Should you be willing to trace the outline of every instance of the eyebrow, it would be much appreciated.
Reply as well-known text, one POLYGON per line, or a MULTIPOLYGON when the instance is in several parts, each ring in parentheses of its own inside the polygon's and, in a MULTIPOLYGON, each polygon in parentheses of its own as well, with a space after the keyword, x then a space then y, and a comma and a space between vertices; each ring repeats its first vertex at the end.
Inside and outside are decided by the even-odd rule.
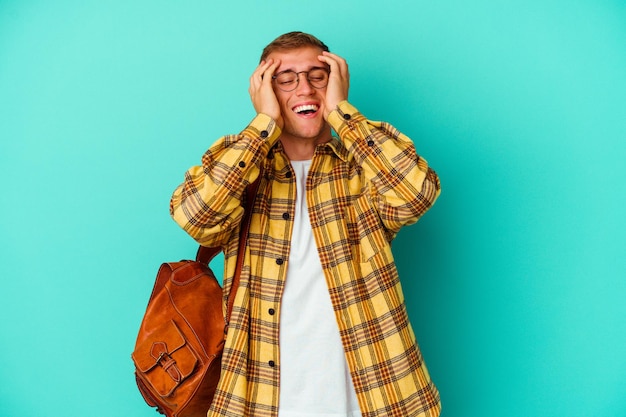
MULTIPOLYGON (((304 72, 308 72, 312 70, 319 69, 329 70, 331 69, 326 66, 313 66, 308 69, 308 70, 302 72, 304 72)), ((273 75, 275 76, 288 72, 300 72, 302 71, 295 71, 294 69, 290 68, 289 68, 276 73, 273 75)))

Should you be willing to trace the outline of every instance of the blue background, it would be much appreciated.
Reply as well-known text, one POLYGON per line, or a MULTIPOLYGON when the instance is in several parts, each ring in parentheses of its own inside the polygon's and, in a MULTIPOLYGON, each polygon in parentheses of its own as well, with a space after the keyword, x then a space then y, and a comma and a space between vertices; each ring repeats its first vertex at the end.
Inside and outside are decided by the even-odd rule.
POLYGON ((254 115, 246 90, 262 48, 280 33, 298 29, 314 33, 349 62, 352 77, 350 99, 369 119, 390 121, 415 141, 418 150, 440 174, 444 192, 435 207, 418 224, 401 231, 394 245, 414 327, 432 375, 441 390, 445 417, 626 416, 626 224, 624 215, 626 167, 626 4, 617 0, 332 1, 302 2, 274 1, 72 1, 0 0, 0 245, 0 415, 13 417, 156 416, 136 391, 130 354, 159 263, 193 256, 196 245, 168 217, 169 196, 186 171, 219 135, 239 132, 254 115))

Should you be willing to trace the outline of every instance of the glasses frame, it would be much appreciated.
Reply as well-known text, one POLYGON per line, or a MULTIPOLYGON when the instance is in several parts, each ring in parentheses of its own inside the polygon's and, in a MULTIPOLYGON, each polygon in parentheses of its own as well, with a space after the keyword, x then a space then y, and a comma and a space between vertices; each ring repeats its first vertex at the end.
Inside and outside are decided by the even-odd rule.
POLYGON ((276 81, 277 77, 283 74, 288 73, 294 73, 296 76, 296 82, 294 87, 290 89, 286 89, 281 87, 277 82, 276 84, 277 88, 285 92, 290 92, 295 90, 298 88, 300 80, 300 74, 306 74, 307 81, 312 88, 317 89, 321 89, 325 88, 328 84, 328 78, 326 81, 325 85, 320 87, 314 86, 309 78, 309 72, 317 70, 321 70, 325 71, 328 76, 330 73, 330 69, 323 67, 314 67, 306 71, 301 71, 297 72, 292 70, 286 70, 272 76, 272 81, 276 81))

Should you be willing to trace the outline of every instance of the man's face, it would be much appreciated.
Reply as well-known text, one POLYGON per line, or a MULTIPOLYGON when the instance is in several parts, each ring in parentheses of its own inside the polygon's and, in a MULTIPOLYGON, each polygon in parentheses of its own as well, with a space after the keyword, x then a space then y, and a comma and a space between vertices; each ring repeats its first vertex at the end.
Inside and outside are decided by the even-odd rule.
MULTIPOLYGON (((316 143, 321 143, 330 139, 330 128, 323 116, 323 110, 326 87, 319 89, 313 88, 307 79, 307 74, 298 74, 299 80, 296 88, 292 91, 287 92, 283 91, 273 81, 273 88, 281 109, 281 113, 284 121, 284 126, 282 131, 281 140, 315 139, 316 143)), ((275 75, 287 70, 291 70, 295 72, 308 71, 313 68, 328 67, 316 57, 322 54, 322 49, 310 46, 286 51, 275 51, 268 55, 267 59, 280 60, 280 65, 275 72, 275 75)))

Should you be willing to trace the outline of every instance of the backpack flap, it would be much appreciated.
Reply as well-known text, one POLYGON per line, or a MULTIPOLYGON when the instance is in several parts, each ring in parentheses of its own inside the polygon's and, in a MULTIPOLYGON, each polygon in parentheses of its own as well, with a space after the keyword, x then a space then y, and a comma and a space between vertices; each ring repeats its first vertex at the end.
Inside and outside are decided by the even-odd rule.
POLYGON ((190 375, 196 366, 198 359, 175 322, 170 320, 165 322, 153 332, 152 337, 136 347, 132 357, 138 372, 142 373, 144 378, 159 395, 166 397, 173 393, 182 381, 190 375))

